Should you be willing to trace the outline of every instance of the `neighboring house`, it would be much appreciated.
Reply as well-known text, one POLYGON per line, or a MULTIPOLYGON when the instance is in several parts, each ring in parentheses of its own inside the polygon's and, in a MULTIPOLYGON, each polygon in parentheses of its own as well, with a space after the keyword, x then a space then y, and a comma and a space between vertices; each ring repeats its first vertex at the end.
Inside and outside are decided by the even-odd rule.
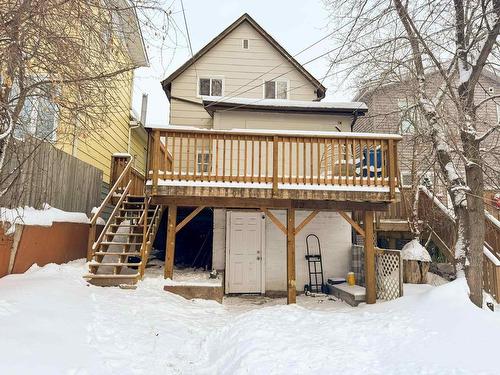
MULTIPOLYGON (((333 103, 319 102, 325 95, 326 88, 301 65, 273 38, 246 13, 228 27, 161 83, 170 102, 170 122, 171 126, 185 125, 216 130, 246 129, 271 131, 269 135, 285 131, 330 132, 349 132, 357 116, 365 114, 366 106, 360 103, 333 103)), ((247 211, 239 209, 215 209, 213 216, 213 243, 212 267, 218 270, 226 270, 226 292, 273 292, 286 290, 285 238, 269 217, 259 210, 247 211), (244 262, 235 257, 228 261, 228 254, 231 250, 236 251, 237 244, 229 244, 235 236, 241 241, 251 241, 255 249, 245 249, 258 254, 261 250, 265 255, 265 267, 262 272, 263 282, 246 275, 261 267, 263 257, 244 262)), ((351 226, 337 212, 321 212, 298 237, 296 254, 297 274, 297 289, 301 290, 309 282, 305 257, 305 234, 315 233, 320 239, 324 252, 325 277, 344 276, 350 270, 351 226)), ((197 168, 207 173, 214 150, 206 148, 196 150, 197 168)), ((275 216, 284 223, 286 215, 283 211, 275 211, 275 216)), ((303 220, 310 212, 301 212, 297 220, 303 220)))
MULTIPOLYGON (((401 134, 403 138, 399 145, 399 157, 402 186, 412 186, 412 170, 418 171, 418 175, 428 181, 416 181, 416 183, 434 183, 435 174, 432 168, 422 177, 425 172, 429 167, 428 157, 432 154, 432 146, 428 141, 415 132, 415 128, 422 119, 414 105, 415 98, 414 93, 417 89, 412 81, 402 82, 362 88, 354 100, 366 103, 369 109, 368 114, 355 123, 353 131, 394 133, 401 134)), ((485 103, 478 112, 479 133, 500 123, 500 101, 490 100, 485 103)), ((499 77, 486 70, 481 77, 475 93, 476 104, 489 97, 500 94, 500 82, 499 77)), ((483 145, 487 162, 492 166, 498 165, 500 158, 498 147, 500 140, 498 135, 492 134, 483 145)), ((440 83, 437 73, 429 74, 428 83, 437 89, 440 83)), ((500 181, 500 170, 493 168, 488 171, 490 178, 500 181)), ((450 104, 450 117, 453 116, 452 104, 450 104)), ((450 120, 450 130, 454 127, 450 120)), ((453 137, 453 129, 448 133, 453 137)), ((494 186, 487 186, 490 190, 494 186)))
MULTIPOLYGON (((101 96, 97 93, 93 101, 96 108, 110 108, 104 111, 98 109, 92 120, 84 124, 80 113, 58 108, 57 104, 50 101, 47 97, 33 96, 28 99, 21 114, 22 127, 18 127, 14 136, 20 140, 26 133, 50 142, 57 148, 102 171, 103 181, 102 191, 105 193, 109 188, 111 169, 111 158, 114 153, 130 153, 134 158, 134 166, 143 174, 145 170, 147 135, 144 126, 132 112, 132 103, 134 70, 127 71, 110 77, 105 88, 106 94, 101 96)), ((133 68, 143 67, 149 64, 136 12, 133 7, 127 7, 128 0, 111 0, 110 4, 116 3, 118 13, 112 17, 113 31, 106 30, 102 38, 113 57, 109 62, 103 62, 103 72, 122 70, 125 66, 133 68), (114 60, 118 61, 119 67, 111 66, 114 60)), ((64 89, 59 95, 65 95, 64 89)), ((76 195, 73 199, 81 199, 76 195)))

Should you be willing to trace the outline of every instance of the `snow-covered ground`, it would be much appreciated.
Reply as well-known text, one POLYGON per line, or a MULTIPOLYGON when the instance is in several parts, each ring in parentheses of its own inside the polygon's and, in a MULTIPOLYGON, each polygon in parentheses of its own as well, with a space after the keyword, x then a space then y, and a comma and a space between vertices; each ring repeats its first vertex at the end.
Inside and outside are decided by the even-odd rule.
POLYGON ((224 305, 209 301, 197 300, 189 301, 161 290, 164 282, 161 277, 148 277, 134 290, 89 286, 81 277, 86 270, 82 260, 60 266, 52 264, 41 268, 34 267, 24 275, 13 275, 0 279, 0 374, 315 374, 499 374, 497 339, 500 335, 500 314, 478 309, 467 301, 465 282, 460 280, 437 287, 428 285, 406 287, 406 296, 395 301, 351 308, 343 303, 325 298, 299 297, 299 305, 282 305, 283 300, 247 297, 226 300, 224 305))

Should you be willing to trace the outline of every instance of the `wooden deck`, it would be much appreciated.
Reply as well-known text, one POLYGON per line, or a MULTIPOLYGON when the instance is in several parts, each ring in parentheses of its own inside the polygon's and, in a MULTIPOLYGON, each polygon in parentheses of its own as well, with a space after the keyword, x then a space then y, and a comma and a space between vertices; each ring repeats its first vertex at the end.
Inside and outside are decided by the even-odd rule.
POLYGON ((320 132, 273 133, 266 131, 250 131, 244 130, 222 131, 175 127, 168 129, 151 129, 150 136, 149 180, 147 186, 147 192, 165 203, 165 197, 193 197, 294 200, 343 201, 381 203, 388 204, 396 199, 397 174, 397 143, 400 137, 396 135, 320 132))

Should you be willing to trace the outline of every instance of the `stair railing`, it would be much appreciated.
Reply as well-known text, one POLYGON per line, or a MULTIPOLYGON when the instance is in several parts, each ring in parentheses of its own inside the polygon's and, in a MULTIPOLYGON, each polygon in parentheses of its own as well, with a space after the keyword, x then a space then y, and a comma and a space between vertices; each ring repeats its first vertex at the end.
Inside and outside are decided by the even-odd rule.
POLYGON ((131 185, 130 173, 132 166, 132 156, 108 193, 106 197, 91 218, 90 223, 87 251, 87 261, 91 260, 94 254, 94 250, 97 248, 96 244, 100 241, 95 242, 97 221, 107 204, 111 202, 112 198, 117 194, 118 189, 126 177, 128 180, 125 190, 121 194, 120 200, 113 211, 113 213, 107 222, 105 227, 99 237, 101 240, 115 215, 116 215, 117 209, 121 204, 131 185))
POLYGON ((152 245, 150 238, 154 228, 156 220, 161 213, 161 205, 157 205, 154 211, 149 224, 147 222, 147 217, 148 211, 149 201, 145 199, 144 211, 142 220, 144 221, 143 232, 143 240, 141 248, 141 257, 140 276, 141 280, 144 275, 145 270, 147 262, 147 258, 149 254, 149 250, 152 245))

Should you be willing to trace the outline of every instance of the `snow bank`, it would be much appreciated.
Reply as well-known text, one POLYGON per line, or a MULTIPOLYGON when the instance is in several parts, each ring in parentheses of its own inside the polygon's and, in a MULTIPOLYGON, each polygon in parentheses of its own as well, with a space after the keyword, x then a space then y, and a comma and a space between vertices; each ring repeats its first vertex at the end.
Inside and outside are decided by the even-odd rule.
POLYGON ((52 226, 53 222, 89 223, 89 220, 85 213, 75 212, 69 212, 54 208, 45 203, 43 209, 39 210, 26 206, 12 209, 0 207, 0 220, 4 225, 7 223, 9 227, 7 230, 7 234, 12 234, 16 224, 47 226, 52 226))
POLYGON ((428 252, 425 247, 421 245, 417 238, 409 242, 403 247, 401 251, 401 255, 404 260, 413 260, 427 262, 431 262, 431 258, 428 252))

